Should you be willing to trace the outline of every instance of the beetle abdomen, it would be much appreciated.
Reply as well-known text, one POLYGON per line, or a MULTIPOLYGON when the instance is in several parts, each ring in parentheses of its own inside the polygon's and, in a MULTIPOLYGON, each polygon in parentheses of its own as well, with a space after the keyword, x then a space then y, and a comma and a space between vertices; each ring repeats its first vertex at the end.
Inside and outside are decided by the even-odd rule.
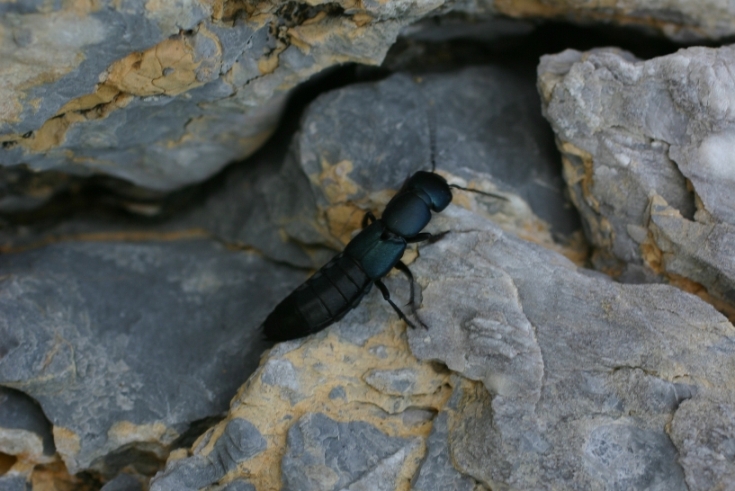
POLYGON ((369 291, 372 281, 356 261, 342 253, 336 256, 279 304, 264 322, 264 333, 270 340, 281 341, 296 338, 319 331, 343 317, 348 311, 357 306, 365 294, 369 291))

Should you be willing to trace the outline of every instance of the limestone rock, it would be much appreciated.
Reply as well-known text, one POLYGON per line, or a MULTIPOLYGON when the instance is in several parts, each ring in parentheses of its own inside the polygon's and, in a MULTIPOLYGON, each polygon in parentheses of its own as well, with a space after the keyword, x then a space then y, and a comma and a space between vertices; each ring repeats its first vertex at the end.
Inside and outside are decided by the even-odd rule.
POLYGON ((102 486, 101 491, 142 491, 144 489, 139 480, 129 474, 122 473, 117 476, 102 486))
MULTIPOLYGON (((410 480, 420 465, 426 438, 431 430, 431 420, 451 393, 449 374, 438 366, 417 361, 408 351, 403 324, 376 290, 365 298, 362 304, 334 326, 308 338, 278 344, 269 352, 258 369, 233 400, 227 418, 201 437, 188 455, 170 459, 165 470, 151 481, 151 491, 173 490, 170 483, 177 483, 180 489, 203 489, 216 483, 223 488, 247 481, 258 489, 350 489, 354 490, 395 489, 398 483, 410 480), (227 433, 232 421, 247 420, 266 441, 264 450, 246 460, 239 460, 234 452, 221 459, 213 454, 221 441, 242 438, 242 430, 234 436, 227 433), (412 382, 399 393, 389 384, 375 383, 376 377, 381 380, 405 380, 408 373, 412 382)), ((407 290, 404 278, 390 277, 388 283, 397 301, 405 302, 407 290)))
POLYGON ((485 212, 523 237, 557 248, 554 238, 568 244, 579 227, 578 217, 566 198, 552 133, 541 115, 534 82, 522 73, 498 66, 485 66, 413 78, 401 73, 379 82, 345 87, 317 98, 306 110, 300 132, 281 135, 246 165, 231 168, 197 204, 154 222, 141 219, 82 214, 53 226, 0 228, 0 240, 8 252, 47 242, 94 235, 140 234, 188 236, 212 236, 229 244, 253 247, 270 258, 301 267, 320 267, 348 242, 368 209, 378 214, 408 175, 420 169, 430 169, 429 118, 434 120, 437 142, 436 167, 456 183, 503 192, 511 200, 504 202, 457 190, 454 199, 485 212))
POLYGON ((692 48, 648 61, 641 61, 624 52, 612 49, 597 50, 586 53, 570 51, 543 58, 539 68, 539 87, 544 103, 545 114, 557 135, 564 157, 565 175, 575 203, 582 213, 589 239, 601 252, 597 265, 606 266, 627 281, 655 281, 652 273, 660 273, 670 281, 702 296, 733 318, 735 302, 734 278, 731 263, 733 245, 731 229, 735 224, 735 199, 731 190, 735 177, 728 147, 735 121, 728 110, 729 99, 735 92, 735 86, 726 69, 735 59, 735 48, 692 48), (618 259, 618 265, 606 261, 606 256, 618 259))
MULTIPOLYGON (((219 187, 195 205, 166 220, 153 222, 88 213, 49 228, 5 230, 9 253, 0 265, 6 276, 4 320, 8 337, 0 337, 13 350, 0 361, 1 379, 38 399, 52 422, 59 452, 73 473, 87 468, 110 479, 126 468, 139 476, 155 471, 161 460, 188 435, 193 421, 222 412, 236 385, 246 378, 263 346, 250 338, 254 326, 304 275, 271 266, 252 255, 224 251, 211 240, 255 246, 270 257, 309 267, 340 249, 367 209, 379 211, 406 174, 429 165, 427 102, 437 106, 437 166, 455 174, 456 182, 492 189, 498 186, 531 199, 542 220, 518 197, 507 203, 459 195, 456 199, 554 248, 551 232, 568 233, 576 222, 561 196, 562 182, 556 174, 553 143, 538 110, 533 82, 504 69, 489 67, 425 77, 420 83, 402 74, 377 83, 344 89, 316 101, 307 113, 304 128, 317 128, 317 133, 300 132, 285 161, 281 149, 263 152, 254 166, 232 169, 219 187), (315 155, 328 156, 349 134, 343 126, 353 118, 355 100, 369 100, 368 123, 385 111, 400 129, 378 155, 372 142, 347 145, 342 157, 356 161, 353 173, 342 173, 345 164, 325 166, 322 175, 314 177, 315 155), (511 128, 501 122, 507 104, 526 122, 511 128), (358 182, 350 196, 334 192, 343 182, 358 182), (487 141, 479 127, 496 127, 498 141, 487 141), (498 97, 484 104, 471 103, 488 89, 498 97), (38 302, 56 319, 53 323, 38 318, 38 302), (27 318, 33 329, 16 330, 17 318, 27 318), (209 331, 214 324, 223 326, 201 343, 202 329, 209 331), (53 363, 45 368, 35 363, 51 352, 53 363), (178 340, 167 352, 156 338, 178 340), (401 115, 405 109, 424 118, 416 121, 401 115), (51 393, 45 383, 65 390, 51 393), (284 233, 300 242, 283 242, 284 233), (466 87, 464 93, 453 90, 457 83, 466 87), (61 332, 64 343, 56 340, 54 332, 61 332), (554 205, 541 202, 546 195, 554 205), (89 404, 75 403, 80 397, 89 404)), ((442 388, 441 378, 425 380, 416 370, 384 366, 360 372, 360 385, 390 395, 390 407, 402 408, 401 425, 425 427, 429 409, 404 407, 414 394, 430 394, 442 388)), ((294 404, 306 397, 298 389, 299 366, 285 360, 267 364, 262 375, 265 387, 280 387, 294 404)), ((384 328, 378 323, 366 328, 361 321, 344 326, 341 336, 362 345, 384 328)), ((382 125, 366 124, 369 138, 378 141, 386 135, 382 125)), ((329 395, 339 402, 351 392, 339 385, 329 395)), ((233 488, 250 486, 246 476, 229 482, 233 488)), ((193 463, 190 474, 213 472, 193 463)), ((112 480, 108 486, 124 485, 112 480)))
POLYGON ((212 241, 201 240, 138 243, 110 242, 66 243, 0 258, 0 269, 4 274, 0 291, 0 353, 0 383, 27 393, 39 402, 52 424, 56 448, 72 474, 88 468, 111 478, 130 463, 142 474, 155 472, 161 459, 165 459, 171 446, 195 421, 222 413, 236 389, 255 367, 264 345, 257 330, 269 307, 304 278, 301 273, 269 263, 253 253, 228 251, 212 241))
POLYGON ((293 2, 157 1, 133 0, 122 3, 104 0, 55 4, 47 8, 44 2, 3 2, 0 8, 0 50, 3 76, 0 85, 0 138, 3 166, 23 164, 36 171, 59 170, 79 175, 108 174, 150 189, 167 191, 203 180, 233 160, 247 156, 257 149, 274 129, 287 90, 327 67, 351 61, 378 65, 401 28, 444 6, 441 0, 399 4, 372 2, 357 6, 349 1, 310 5, 293 2))
POLYGON ((33 400, 23 393, 0 386, 0 453, 17 457, 29 463, 47 463, 53 460, 55 452, 54 443, 50 424, 40 407, 33 400))
POLYGON ((321 413, 303 415, 288 431, 286 452, 281 464, 284 491, 338 489, 388 491, 396 489, 401 468, 407 456, 415 451, 421 441, 417 438, 410 440, 388 436, 370 423, 358 421, 339 423, 321 413))
POLYGON ((680 459, 685 468, 693 471, 687 473, 686 480, 689 490, 694 491, 731 488, 735 482, 735 413, 732 408, 732 404, 725 400, 696 399, 684 402, 676 414, 672 424, 672 439, 681 452, 680 459))
POLYGON ((450 236, 422 250, 412 269, 422 285, 422 307, 418 312, 430 331, 408 330, 411 349, 419 359, 441 361, 454 371, 482 383, 482 387, 459 385, 461 402, 450 422, 450 447, 458 469, 494 489, 687 489, 687 482, 716 483, 724 488, 735 485, 730 472, 728 441, 735 412, 735 328, 717 311, 694 296, 667 285, 624 285, 598 274, 582 271, 560 255, 501 232, 495 225, 452 207, 437 217, 435 227, 452 226, 450 236), (670 428, 671 421, 680 421, 680 427, 670 428), (718 456, 725 461, 712 467, 718 456))
MULTIPOLYGON (((368 457, 353 447, 358 433, 375 462, 369 482, 376 488, 399 477, 411 480, 414 489, 556 489, 687 489, 691 482, 731 485, 728 444, 734 408, 735 328, 718 312, 698 298, 668 285, 622 285, 599 273, 580 269, 558 253, 513 237, 482 216, 452 205, 432 221, 432 229, 453 231, 436 244, 422 246, 412 268, 422 289, 419 316, 430 329, 407 329, 375 291, 341 321, 314 336, 277 345, 233 401, 227 418, 201 438, 189 454, 171 459, 165 471, 152 480, 152 491, 172 489, 168 483, 192 483, 179 489, 205 489, 217 482, 217 489, 243 482, 268 489, 364 489, 359 475, 368 457), (222 460, 215 451, 219 444, 244 438, 230 435, 230 425, 236 420, 247 420, 267 442, 263 451, 243 461, 234 452, 222 460), (706 466, 705 461, 720 458, 722 466, 706 466), (415 441, 410 452, 404 450, 407 441, 415 441)), ((388 277, 389 289, 398 304, 406 302, 407 289, 403 277, 388 277)))
MULTIPOLYGON (((493 66, 483 66, 441 74, 427 74, 413 79, 405 74, 397 74, 377 83, 354 85, 323 95, 311 104, 280 175, 262 184, 273 192, 264 193, 263 199, 269 206, 271 224, 283 224, 276 230, 302 244, 323 244, 339 250, 346 244, 368 210, 381 210, 407 176, 417 171, 431 169, 430 130, 433 124, 436 138, 436 170, 457 183, 507 194, 509 201, 479 198, 471 193, 456 191, 454 200, 480 210, 527 238, 555 247, 552 235, 570 236, 578 227, 576 214, 568 206, 558 174, 558 163, 551 138, 538 113, 538 96, 528 82, 511 70, 493 66), (513 113, 513 124, 508 124, 508 113, 513 113), (285 188, 291 192, 275 192, 285 188)), ((252 214, 249 219, 255 226, 264 218, 252 214)), ((262 248, 266 235, 262 233, 254 247, 262 248)))
POLYGON ((426 443, 427 447, 425 460, 423 461, 412 485, 412 491, 440 491, 449 489, 459 491, 474 491, 476 483, 473 479, 459 472, 452 463, 449 447, 448 413, 442 412, 434 419, 431 433, 426 443))
MULTIPOLYGON (((219 480, 229 472, 235 470, 239 464, 264 451, 267 443, 256 427, 247 420, 236 418, 230 420, 224 428, 223 432, 213 444, 210 452, 206 458, 200 455, 187 459, 177 460, 157 479, 157 489, 174 491, 181 490, 198 489, 219 480)), ((238 486, 231 486, 233 490, 249 489, 250 484, 245 480, 240 480, 238 486)), ((201 447, 209 444, 209 438, 198 445, 201 447)))
POLYGON ((31 491, 32 489, 31 484, 27 481, 26 477, 22 475, 12 474, 6 474, 1 476, 0 477, 0 488, 6 491, 31 491))

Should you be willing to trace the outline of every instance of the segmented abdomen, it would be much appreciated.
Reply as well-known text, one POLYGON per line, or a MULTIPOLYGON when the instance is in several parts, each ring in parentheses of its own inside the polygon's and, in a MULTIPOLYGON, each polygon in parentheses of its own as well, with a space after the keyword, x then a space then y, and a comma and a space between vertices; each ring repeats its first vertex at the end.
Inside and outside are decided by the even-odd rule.
POLYGON ((318 331, 343 317, 348 311, 357 306, 372 285, 372 281, 356 261, 343 253, 340 253, 279 304, 264 322, 264 333, 269 339, 280 341, 301 337, 318 331))

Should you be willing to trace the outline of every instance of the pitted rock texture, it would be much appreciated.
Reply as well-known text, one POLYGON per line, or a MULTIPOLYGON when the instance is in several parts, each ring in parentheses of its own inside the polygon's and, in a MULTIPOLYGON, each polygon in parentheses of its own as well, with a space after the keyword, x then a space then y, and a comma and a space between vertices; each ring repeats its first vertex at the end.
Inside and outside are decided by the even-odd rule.
POLYGON ((257 327, 273 304, 304 278, 302 273, 273 265, 253 253, 229 251, 208 239, 157 243, 94 242, 58 244, 42 249, 0 257, 0 269, 5 273, 0 282, 0 353, 0 382, 35 397, 52 423, 56 448, 72 474, 88 468, 112 477, 131 462, 154 473, 160 460, 167 458, 169 446, 197 420, 222 413, 242 380, 255 368, 264 345, 257 327))
POLYGON ((652 281, 655 273, 713 303, 732 319, 735 312, 735 277, 732 270, 733 230, 735 223, 735 199, 731 190, 735 181, 735 164, 729 151, 735 120, 728 109, 735 87, 727 68, 735 59, 735 47, 692 48, 648 61, 640 61, 627 53, 612 49, 597 50, 586 53, 569 51, 543 58, 539 68, 539 88, 543 98, 545 114, 557 135, 564 158, 564 174, 572 192, 572 198, 582 214, 589 240, 599 249, 598 266, 609 268, 624 281, 652 281), (620 262, 611 264, 609 257, 620 262))
POLYGON ((581 270, 558 254, 503 233, 493 223, 452 207, 436 218, 436 228, 452 227, 448 237, 422 250, 412 269, 422 287, 422 307, 417 313, 432 329, 407 331, 411 348, 419 359, 443 361, 453 371, 482 382, 483 389, 464 387, 456 418, 450 422, 450 446, 457 467, 492 489, 687 489, 688 482, 712 482, 718 490, 734 486, 727 444, 735 415, 735 328, 714 308, 694 296, 668 285, 627 285, 613 282, 606 276, 581 270), (705 417, 695 419, 696 406, 705 417), (703 461, 724 463, 707 467, 703 461))
MULTIPOLYGON (((240 418, 230 419, 224 428, 222 433, 213 444, 211 452, 205 457, 198 455, 191 458, 174 461, 163 474, 158 476, 157 489, 174 491, 179 490, 199 489, 219 480, 229 472, 235 470, 239 464, 262 452, 266 447, 266 441, 255 426, 248 421, 240 418)), ((245 480, 240 480, 237 486, 232 485, 232 489, 249 489, 250 484, 245 480)), ((206 438, 199 446, 209 444, 206 438)))

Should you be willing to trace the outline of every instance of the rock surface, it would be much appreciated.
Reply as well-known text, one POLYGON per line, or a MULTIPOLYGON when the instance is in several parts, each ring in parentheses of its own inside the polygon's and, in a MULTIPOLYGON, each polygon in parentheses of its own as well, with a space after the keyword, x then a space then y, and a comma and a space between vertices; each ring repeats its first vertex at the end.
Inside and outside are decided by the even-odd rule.
MULTIPOLYGON (((656 0, 628 0, 609 2, 590 2, 586 0, 488 0, 487 2, 498 12, 512 17, 547 18, 561 17, 578 22, 614 22, 626 25, 637 26, 657 31, 673 39, 684 41, 715 39, 732 36, 735 31, 735 6, 725 0, 702 0, 695 2, 684 0, 671 0, 663 2, 656 0)), ((469 2, 472 6, 485 2, 469 2)))
POLYGON ((52 424, 56 448, 72 474, 87 468, 112 477, 130 463, 143 473, 157 470, 157 463, 196 420, 220 414, 244 378, 254 369, 263 346, 257 328, 273 303, 304 278, 302 274, 270 263, 251 253, 229 251, 209 240, 192 240, 169 243, 67 243, 0 258, 0 267, 4 274, 0 294, 3 316, 0 322, 0 383, 23 391, 38 400, 52 424))
MULTIPOLYGON (((408 351, 403 325, 375 290, 337 325, 312 337, 277 345, 234 399, 227 418, 200 438, 189 456, 177 455, 151 483, 151 491, 201 489, 216 483, 223 488, 250 483, 257 489, 387 489, 403 489, 421 464, 425 441, 431 430, 431 420, 451 393, 449 372, 434 364, 418 362, 408 351), (237 441, 244 436, 242 430, 233 436, 230 430, 233 421, 248 421, 242 427, 255 428, 266 444, 262 452, 244 459, 237 453, 214 456, 223 441, 237 441), (397 391, 393 383, 376 383, 376 379, 393 381, 411 379, 397 391)), ((404 278, 389 278, 389 286, 399 299, 405 297, 404 278)))
MULTIPOLYGON (((93 177, 124 194, 155 198, 123 206, 152 220, 81 206, 66 220, 47 219, 46 210, 0 219, 0 384, 15 388, 0 394, 0 489, 255 491, 265 489, 403 490, 606 489, 708 490, 735 487, 735 361, 735 328, 711 306, 727 313, 732 289, 730 197, 726 190, 728 114, 723 104, 731 89, 717 68, 728 65, 728 50, 690 50, 644 63, 619 50, 564 53, 543 59, 539 86, 565 159, 566 177, 596 251, 591 264, 623 281, 590 269, 575 213, 567 201, 553 136, 541 115, 534 74, 518 56, 518 40, 493 36, 532 31, 531 24, 492 20, 471 26, 460 14, 433 30, 428 22, 413 27, 386 67, 405 73, 368 72, 381 80, 347 86, 314 99, 299 123, 300 110, 292 112, 289 129, 249 162, 228 170, 210 183, 157 202, 156 193, 210 174, 231 154, 255 148, 272 127, 284 93, 313 71, 345 59, 380 59, 376 52, 405 21, 444 7, 439 4, 320 5, 195 2, 0 3, 2 37, 12 23, 14 43, 50 42, 23 30, 28 22, 105 20, 134 15, 114 33, 136 28, 152 45, 127 53, 132 40, 121 35, 118 58, 73 59, 79 67, 42 84, 55 84, 56 110, 31 87, 21 116, 44 127, 0 152, 23 152, 56 134, 59 147, 39 155, 49 159, 76 156, 73 166, 82 176, 102 170, 94 159, 78 160, 90 141, 98 157, 121 141, 134 155, 105 163, 113 174, 160 190, 148 192, 101 175, 93 177), (367 209, 378 213, 408 174, 431 167, 431 130, 436 137, 436 171, 459 185, 502 194, 506 200, 455 190, 453 205, 433 218, 430 231, 451 231, 441 241, 410 249, 404 258, 416 275, 418 315, 430 328, 410 331, 375 290, 341 322, 311 337, 275 346, 261 360, 256 328, 271 307, 306 276, 304 269, 318 266, 350 240, 367 209), (454 54, 458 32, 481 43, 454 54), (452 68, 473 58, 493 65, 452 68), (81 84, 89 67, 105 75, 81 84), (702 168, 723 161, 718 176, 702 168)), ((716 36, 705 15, 720 15, 719 32, 727 32, 727 6, 669 3, 669 18, 653 3, 646 13, 619 3, 607 8, 572 2, 546 2, 542 16, 572 15, 576 20, 615 16, 617 22, 651 23, 673 35, 716 36)), ((0 172, 0 193, 21 193, 0 203, 0 211, 33 209, 64 185, 71 191, 79 182, 62 171, 38 173, 16 166, 0 172)), ((462 12, 534 13, 535 1, 454 4, 462 12)), ((405 277, 391 274, 386 282, 397 305, 406 305, 409 289, 405 277)), ((60 42, 59 64, 82 51, 60 42)), ((104 50, 105 39, 84 49, 104 50)))
POLYGON ((726 67, 735 60, 735 47, 692 48, 648 61, 641 61, 620 50, 605 49, 582 53, 571 51, 543 58, 539 68, 539 88, 544 100, 545 113, 556 133, 564 156, 564 174, 585 222, 588 238, 599 249, 598 266, 620 276, 625 281, 650 281, 657 273, 689 291, 698 293, 733 318, 735 311, 735 277, 731 260, 734 248, 735 202, 731 189, 735 181, 734 164, 728 150, 735 122, 728 108, 735 87, 726 67))
POLYGON ((47 463, 53 461, 55 449, 51 427, 39 405, 29 397, 21 392, 0 386, 0 452, 7 455, 15 456, 31 464, 40 463, 47 463))
MULTIPOLYGON (((476 206, 525 237, 555 248, 552 234, 569 237, 578 228, 577 215, 569 208, 558 173, 558 156, 538 110, 538 96, 529 83, 512 70, 491 66, 469 68, 448 74, 426 74, 413 78, 403 74, 394 75, 379 83, 354 85, 321 96, 311 105, 280 174, 262 182, 262 198, 269 210, 268 234, 261 233, 252 245, 259 249, 273 251, 275 239, 285 234, 301 244, 324 244, 340 250, 350 239, 366 211, 382 209, 406 177, 417 171, 431 169, 430 130, 433 125, 436 138, 436 170, 458 183, 507 193, 509 201, 485 200, 476 206), (290 193, 275 192, 286 188, 290 193), (511 113, 513 124, 507 123, 511 113), (273 223, 281 225, 273 231, 273 223)), ((263 215, 251 214, 244 229, 263 228, 263 215)), ((475 201, 476 194, 457 191, 454 199, 468 204, 475 201)), ((317 266, 327 261, 321 256, 317 266)))
MULTIPOLYGON (((452 10, 486 23, 462 28, 463 35, 472 37, 472 32, 508 32, 507 21, 493 22, 491 16, 562 18, 585 22, 604 21, 644 26, 678 39, 719 38, 735 34, 735 9, 723 0, 701 2, 634 0, 602 5, 579 0, 448 2, 440 0, 413 2, 369 2, 364 4, 342 1, 314 5, 289 1, 259 2, 145 0, 48 3, 47 1, 0 2, 0 153, 3 166, 23 165, 32 171, 59 171, 78 176, 104 175, 122 179, 146 189, 169 191, 210 177, 229 162, 252 154, 274 130, 287 91, 325 68, 350 61, 378 65, 403 28, 423 18, 452 10)), ((64 187, 63 179, 51 186, 49 195, 0 196, 0 211, 36 206, 64 187)))
POLYGON ((472 402, 459 409, 450 438, 454 460, 460 469, 493 489, 685 489, 707 477, 712 489, 732 487, 731 458, 724 443, 733 436, 731 421, 735 414, 735 328, 711 306, 674 287, 662 285, 625 285, 579 269, 557 254, 501 233, 487 221, 451 210, 437 219, 452 224, 452 236, 422 250, 413 270, 423 287, 421 317, 433 330, 407 332, 413 353, 420 359, 442 361, 451 370, 482 382, 487 392, 471 388, 461 398, 472 402), (712 415, 698 420, 693 413, 712 415), (690 434, 712 434, 693 439, 690 434), (692 455, 691 460, 680 459, 680 455, 692 455), (681 426, 669 425, 681 419, 681 426))
MULTIPOLYGON (((201 438, 190 455, 174 460, 152 482, 152 490, 199 489, 246 480, 258 489, 410 489, 471 489, 480 484, 490 489, 726 489, 732 485, 730 447, 735 406, 735 328, 719 312, 696 297, 667 285, 624 285, 577 267, 557 253, 515 238, 482 216, 451 206, 437 220, 436 229, 452 226, 452 232, 438 243, 423 247, 412 268, 422 289, 422 307, 417 313, 430 329, 407 330, 375 292, 344 320, 312 337, 277 345, 233 401, 228 418, 201 438), (243 459, 233 452, 223 460, 216 450, 223 442, 240 440, 245 434, 231 435, 232 421, 249 421, 267 442, 262 453, 243 459), (358 452, 348 464, 341 459, 355 452, 359 440, 366 448, 377 443, 369 488, 359 476, 366 457, 358 452), (406 340, 420 361, 409 353, 406 340), (438 360, 452 371, 441 370, 438 360)), ((390 279, 390 290, 399 297, 406 294, 399 277, 390 279)))
POLYGON ((2 64, 0 90, 0 138, 3 166, 23 164, 35 171, 58 170, 78 175, 102 173, 129 181, 142 187, 166 191, 203 180, 220 170, 226 163, 247 156, 257 149, 274 129, 287 90, 327 67, 349 61, 378 64, 402 27, 443 6, 441 1, 398 4, 334 2, 311 6, 294 2, 151 1, 133 0, 122 3, 104 0, 54 4, 46 9, 44 2, 0 3, 0 57, 2 64))
MULTIPOLYGON (((437 139, 436 170, 456 177, 457 182, 514 193, 519 198, 506 203, 482 199, 477 208, 485 208, 496 219, 525 237, 555 248, 553 237, 570 240, 580 223, 564 194, 564 183, 559 174, 559 161, 552 137, 539 110, 539 98, 532 81, 509 69, 487 65, 445 74, 429 74, 416 81, 402 73, 376 83, 355 85, 321 96, 309 106, 301 127, 308 129, 270 143, 249 165, 230 169, 216 187, 197 204, 156 222, 85 214, 50 227, 0 229, 0 240, 8 252, 44 243, 93 236, 123 234, 167 234, 212 237, 225 242, 255 248, 271 259, 304 267, 319 267, 346 244, 367 210, 380 211, 405 177, 418 170, 430 169, 429 118, 433 118, 437 139), (514 124, 506 123, 512 114, 514 124)), ((455 199, 470 203, 478 196, 459 192, 455 199)))
MULTIPOLYGON (((499 68, 488 67, 426 77, 418 82, 402 74, 377 83, 345 89, 316 100, 305 117, 304 127, 316 128, 317 134, 298 133, 289 153, 266 150, 252 168, 236 168, 196 205, 164 220, 151 221, 90 213, 49 227, 5 229, 6 255, 0 266, 6 274, 4 291, 8 353, 0 362, 1 380, 39 399, 53 425, 58 451, 72 472, 88 470, 110 479, 125 469, 140 477, 155 471, 161 460, 191 435, 198 420, 221 413, 236 387, 254 367, 263 345, 253 341, 253 330, 277 301, 304 276, 301 272, 277 268, 252 254, 227 251, 215 242, 255 246, 271 258, 311 267, 343 246, 367 209, 380 209, 406 174, 428 166, 428 114, 424 97, 431 99, 442 116, 437 122, 437 166, 456 175, 457 182, 493 189, 500 185, 511 200, 506 203, 461 192, 456 199, 502 221, 507 227, 554 248, 551 231, 561 236, 573 229, 577 219, 563 199, 551 134, 544 127, 532 81, 499 68), (371 100, 368 121, 375 121, 390 109, 399 131, 378 151, 372 142, 385 138, 383 126, 368 124, 368 141, 348 146, 337 156, 331 154, 347 136, 357 100, 371 100), (36 319, 31 329, 17 333, 12 318, 36 319), (511 109, 525 124, 502 125, 504 114, 511 109), (496 97, 474 107, 471 101, 490 88, 496 97), (310 169, 317 165, 316 155, 323 155, 324 171, 315 177, 310 169), (483 127, 497 130, 497 140, 485 142, 483 127), (49 392, 48 384, 64 386, 63 392, 49 392), (53 321, 38 317, 39 304, 53 321), (454 85, 465 85, 466 91, 455 96, 454 85), (536 199, 530 208, 518 195, 536 199), (37 365, 47 355, 52 361, 49 366, 37 365), (88 402, 80 406, 74 404, 81 396, 88 402), (350 194, 337 192, 344 183, 350 194), (550 222, 534 216, 535 209, 550 222), (400 116, 408 109, 410 118, 400 116)), ((366 373, 365 383, 398 399, 416 388, 416 374, 387 367, 366 373)), ((396 457, 381 467, 386 483, 394 482, 404 459, 396 457)), ((292 371, 288 364, 275 364, 266 372, 266 381, 276 381, 292 371)), ((353 337, 363 341, 371 336, 355 327, 353 337)), ((172 489, 188 481, 175 473, 173 480, 172 489)), ((202 472, 204 464, 190 465, 188 473, 202 472)), ((112 487, 124 485, 125 476, 107 483, 112 487)), ((248 486, 247 478, 231 486, 248 486)), ((411 445, 403 452, 416 454, 411 445)), ((414 413, 425 418, 426 409, 414 413)))

